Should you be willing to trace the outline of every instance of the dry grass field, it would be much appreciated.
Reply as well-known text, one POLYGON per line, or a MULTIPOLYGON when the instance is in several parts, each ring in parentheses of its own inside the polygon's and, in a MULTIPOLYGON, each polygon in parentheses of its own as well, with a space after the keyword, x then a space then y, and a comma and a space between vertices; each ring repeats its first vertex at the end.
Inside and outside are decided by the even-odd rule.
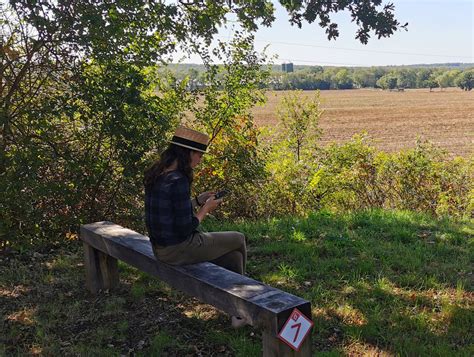
MULTIPOLYGON (((322 143, 326 144, 330 142, 345 142, 355 134, 365 131, 373 139, 377 147, 389 152, 397 151, 414 146, 417 137, 428 140, 445 149, 453 156, 462 156, 466 157, 474 154, 474 91, 466 92, 456 88, 449 88, 442 91, 437 88, 431 92, 427 89, 409 89, 402 92, 394 92, 370 89, 340 90, 321 91, 322 106, 324 112, 321 118, 320 126, 323 130, 322 143)), ((254 112, 256 124, 260 126, 273 125, 277 122, 277 106, 281 99, 287 92, 267 92, 268 101, 265 106, 255 108, 254 112)), ((304 91, 301 95, 310 96, 315 95, 313 91, 304 91)))

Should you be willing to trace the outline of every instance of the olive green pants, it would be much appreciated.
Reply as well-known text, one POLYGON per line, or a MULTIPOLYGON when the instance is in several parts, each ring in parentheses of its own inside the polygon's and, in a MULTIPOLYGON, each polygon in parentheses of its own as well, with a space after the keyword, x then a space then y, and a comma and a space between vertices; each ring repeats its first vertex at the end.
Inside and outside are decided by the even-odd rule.
POLYGON ((176 245, 163 247, 157 246, 153 247, 154 253, 158 260, 174 265, 185 265, 208 261, 232 271, 244 275, 247 257, 245 237, 242 233, 230 231, 228 232, 208 232, 204 233, 198 232, 193 233, 188 239, 181 243, 176 245))

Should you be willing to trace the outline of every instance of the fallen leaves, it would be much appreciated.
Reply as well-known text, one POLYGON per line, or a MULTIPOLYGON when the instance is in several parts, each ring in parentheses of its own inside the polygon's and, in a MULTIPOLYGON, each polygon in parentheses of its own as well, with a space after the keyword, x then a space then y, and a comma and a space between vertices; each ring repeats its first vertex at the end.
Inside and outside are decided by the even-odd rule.
POLYGON ((26 309, 25 307, 25 309, 15 312, 7 316, 6 320, 12 322, 14 322, 29 326, 34 324, 35 320, 36 309, 26 309))

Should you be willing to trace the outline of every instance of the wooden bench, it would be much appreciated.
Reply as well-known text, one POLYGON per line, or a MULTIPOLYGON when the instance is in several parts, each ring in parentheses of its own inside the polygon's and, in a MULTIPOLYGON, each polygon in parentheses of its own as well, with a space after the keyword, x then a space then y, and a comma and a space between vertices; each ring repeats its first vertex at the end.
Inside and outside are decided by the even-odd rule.
POLYGON ((216 308, 229 314, 243 317, 253 326, 261 328, 263 332, 263 356, 311 356, 311 338, 309 333, 297 353, 278 338, 277 335, 295 307, 311 319, 311 306, 309 302, 301 298, 269 286, 245 276, 240 275, 208 262, 183 266, 172 266, 156 260, 148 237, 110 222, 105 221, 82 225, 80 236, 84 244, 86 276, 86 283, 89 290, 94 294, 103 289, 111 289, 117 286, 119 278, 118 272, 117 259, 125 262, 140 270, 157 277, 171 286, 216 308))

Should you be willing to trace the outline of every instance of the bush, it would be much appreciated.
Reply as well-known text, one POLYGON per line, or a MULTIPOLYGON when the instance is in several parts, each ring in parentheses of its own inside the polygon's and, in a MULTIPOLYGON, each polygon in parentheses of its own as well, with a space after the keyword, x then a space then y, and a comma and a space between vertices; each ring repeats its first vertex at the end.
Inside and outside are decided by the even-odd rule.
POLYGON ((386 194, 380 184, 378 166, 383 164, 385 157, 383 153, 377 153, 375 149, 368 144, 368 139, 365 135, 356 136, 348 143, 341 145, 333 144, 321 151, 320 160, 320 167, 313 175, 310 185, 310 191, 312 195, 320 199, 320 206, 330 209, 345 210, 360 209, 370 207, 382 207, 385 199, 386 194))
POLYGON ((41 239, 54 240, 68 232, 76 232, 80 224, 96 220, 109 219, 131 225, 141 219, 142 172, 146 166, 145 154, 157 147, 163 147, 170 124, 176 120, 179 110, 175 103, 181 95, 180 90, 169 90, 166 96, 160 98, 150 93, 157 83, 150 80, 144 72, 129 66, 120 67, 120 62, 102 66, 90 65, 72 82, 68 84, 70 90, 58 93, 49 93, 30 111, 21 112, 16 118, 16 130, 11 132, 5 154, 6 160, 5 170, 0 177, 0 184, 5 190, 0 200, 2 229, 4 235, 8 234, 8 242, 23 245, 41 239), (131 86, 142 90, 131 90, 131 86))
POLYGON ((460 158, 451 159, 443 152, 429 143, 418 141, 415 148, 397 153, 389 154, 379 151, 372 146, 368 137, 364 135, 357 135, 349 142, 341 145, 333 144, 323 149, 314 150, 309 161, 292 163, 289 153, 282 150, 269 157, 267 164, 272 182, 267 182, 265 192, 267 196, 262 199, 266 202, 272 202, 270 211, 277 214, 288 212, 306 214, 315 209, 327 209, 335 211, 344 211, 375 208, 397 209, 424 212, 439 216, 462 217, 472 218, 474 213, 474 168, 473 161, 460 158))
MULTIPOLYGON (((240 34, 227 46, 223 45, 219 53, 224 64, 219 66, 208 63, 207 87, 201 92, 188 91, 186 80, 178 81, 168 73, 146 66, 147 61, 136 63, 128 53, 101 58, 85 58, 77 62, 64 60, 64 64, 74 63, 72 67, 56 66, 44 79, 45 65, 39 62, 29 68, 20 86, 12 86, 18 90, 0 109, 2 124, 0 159, 0 187, 5 188, 0 200, 0 250, 9 244, 20 248, 42 240, 55 241, 59 238, 75 237, 80 224, 101 220, 111 220, 139 231, 144 231, 143 208, 143 172, 153 159, 168 143, 169 135, 176 125, 188 114, 194 115, 192 122, 204 129, 220 144, 215 146, 216 161, 209 166, 224 172, 236 182, 236 195, 250 189, 251 178, 258 177, 261 165, 256 154, 256 138, 248 109, 261 100, 262 96, 258 90, 266 75, 252 46, 252 37, 240 34), (227 158, 228 166, 222 158, 227 158)), ((7 68, 21 73, 23 56, 7 68)), ((246 215, 251 209, 234 206, 233 212, 246 215)), ((149 46, 140 46, 136 49, 146 57, 149 46)), ((43 60, 48 63, 50 56, 46 53, 43 60)), ((30 47, 23 44, 21 51, 30 47)))

